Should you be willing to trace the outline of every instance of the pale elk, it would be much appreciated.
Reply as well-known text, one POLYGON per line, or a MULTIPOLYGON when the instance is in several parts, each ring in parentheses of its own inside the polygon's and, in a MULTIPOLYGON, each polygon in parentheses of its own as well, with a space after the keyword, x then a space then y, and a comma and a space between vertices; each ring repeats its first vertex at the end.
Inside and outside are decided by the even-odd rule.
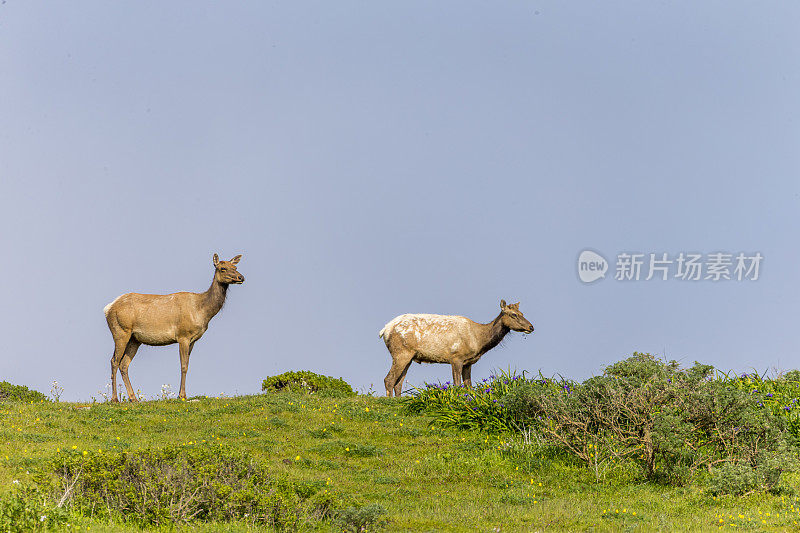
POLYGON ((141 344, 160 346, 177 343, 179 347, 181 374, 179 397, 186 399, 185 383, 189 360, 194 344, 206 332, 209 322, 223 307, 229 284, 242 284, 245 278, 236 269, 242 255, 237 255, 229 261, 220 261, 218 255, 213 254, 214 275, 210 288, 202 293, 181 292, 165 295, 130 293, 121 295, 103 309, 115 346, 114 353, 111 359, 112 401, 118 402, 116 375, 119 368, 130 401, 138 401, 128 377, 128 368, 141 344))
POLYGON ((463 381, 467 387, 471 387, 471 367, 485 353, 496 346, 510 330, 531 333, 535 329, 519 309, 519 302, 508 306, 504 300, 500 301, 500 313, 493 321, 486 324, 477 323, 463 316, 424 314, 405 314, 392 319, 379 333, 392 357, 392 365, 384 381, 387 396, 400 396, 404 379, 411 363, 449 363, 452 368, 453 383, 459 387, 463 381))

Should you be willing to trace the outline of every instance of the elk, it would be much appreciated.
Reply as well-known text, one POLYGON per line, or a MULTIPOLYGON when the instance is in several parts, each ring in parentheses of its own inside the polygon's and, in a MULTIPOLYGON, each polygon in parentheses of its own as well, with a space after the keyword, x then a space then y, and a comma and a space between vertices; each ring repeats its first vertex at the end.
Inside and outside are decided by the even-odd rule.
POLYGON ((138 401, 128 377, 128 368, 140 345, 162 346, 177 343, 179 347, 181 374, 179 398, 186 399, 185 382, 190 354, 196 341, 206 332, 209 322, 223 308, 229 284, 242 284, 245 278, 236 269, 242 255, 237 255, 229 261, 220 261, 216 252, 213 256, 214 276, 210 288, 202 293, 181 292, 164 295, 129 293, 121 295, 103 309, 115 346, 111 360, 112 402, 118 402, 116 375, 119 368, 130 401, 138 401))
POLYGON ((504 300, 500 300, 500 314, 489 324, 477 323, 463 316, 424 314, 404 314, 393 319, 380 331, 379 337, 383 338, 392 358, 392 365, 384 381, 387 396, 400 396, 404 379, 411 363, 448 363, 452 366, 453 383, 459 387, 463 381, 467 387, 471 387, 471 367, 489 350, 495 347, 510 330, 531 333, 535 329, 519 309, 519 302, 508 306, 504 300))

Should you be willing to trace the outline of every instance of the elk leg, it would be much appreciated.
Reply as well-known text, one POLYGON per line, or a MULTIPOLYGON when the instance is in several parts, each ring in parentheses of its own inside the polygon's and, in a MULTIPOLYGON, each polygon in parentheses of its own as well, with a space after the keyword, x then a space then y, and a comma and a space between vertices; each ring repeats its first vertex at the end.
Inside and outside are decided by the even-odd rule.
POLYGON ((462 382, 462 370, 463 364, 459 361, 456 360, 451 363, 452 369, 453 379, 453 383, 455 387, 461 386, 462 382))
POLYGON ((135 402, 138 401, 129 379, 128 374, 128 368, 138 349, 141 343, 132 338, 128 342, 119 365, 120 373, 127 389, 128 397, 131 402, 135 402))
POLYGON ((408 370, 412 363, 413 359, 408 361, 405 365, 394 387, 394 393, 395 397, 401 396, 403 383, 406 376, 408 370))
POLYGON ((186 399, 185 384, 186 376, 188 369, 189 357, 194 343, 187 340, 179 340, 179 348, 181 371, 181 376, 179 398, 186 399))
POLYGON ((386 392, 387 397, 391 397, 393 392, 396 381, 395 375, 397 364, 393 361, 392 365, 387 375, 384 380, 386 392))
POLYGON ((471 379, 471 364, 464 366, 462 370, 462 376, 464 385, 468 388, 472 388, 471 379))
POLYGON ((384 380, 387 396, 391 397, 401 375, 405 375, 404 368, 406 371, 414 356, 413 352, 404 351, 396 355, 392 353, 393 362, 388 374, 384 380))
POLYGON ((111 402, 118 402, 116 375, 124 353, 132 334, 124 332, 118 332, 118 335, 114 335, 115 349, 111 359, 112 396, 111 402))

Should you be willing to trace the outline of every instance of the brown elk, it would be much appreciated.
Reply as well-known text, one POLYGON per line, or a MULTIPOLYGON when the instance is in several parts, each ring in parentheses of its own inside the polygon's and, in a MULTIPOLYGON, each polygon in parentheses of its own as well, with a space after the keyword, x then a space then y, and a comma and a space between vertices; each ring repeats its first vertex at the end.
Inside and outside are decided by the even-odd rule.
POLYGON ((392 358, 392 365, 384 381, 387 396, 400 396, 407 371, 412 362, 425 363, 448 363, 452 366, 453 383, 459 387, 463 381, 467 387, 471 387, 471 367, 485 353, 497 345, 511 329, 529 334, 535 330, 519 309, 519 302, 508 306, 504 300, 500 300, 501 313, 489 324, 481 324, 461 316, 424 314, 404 314, 393 319, 380 331, 379 336, 383 338, 392 358))
POLYGON ((243 284, 244 278, 236 269, 242 255, 237 255, 229 261, 220 261, 218 255, 214 253, 213 260, 215 271, 211 286, 205 293, 181 292, 165 295, 130 293, 121 295, 103 309, 115 344, 114 354, 111 359, 112 391, 112 402, 118 402, 116 375, 119 368, 130 401, 138 401, 128 377, 128 368, 141 344, 160 346, 178 343, 180 356, 181 374, 179 397, 186 399, 185 382, 189 360, 194 344, 207 330, 209 322, 223 307, 229 284, 243 284))

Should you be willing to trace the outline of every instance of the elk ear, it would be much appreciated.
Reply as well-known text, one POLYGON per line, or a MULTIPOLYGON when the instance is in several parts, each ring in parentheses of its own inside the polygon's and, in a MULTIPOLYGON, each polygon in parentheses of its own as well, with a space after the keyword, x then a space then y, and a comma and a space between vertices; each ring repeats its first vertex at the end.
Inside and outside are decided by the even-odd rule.
POLYGON ((239 262, 242 256, 241 254, 232 258, 232 259, 229 261, 235 265, 239 262))
POLYGON ((219 263, 219 258, 217 254, 215 253, 214 253, 212 261, 213 261, 213 265, 216 267, 219 263))
POLYGON ((501 299, 500 305, 501 309, 505 309, 507 306, 506 301, 503 299, 501 299))
POLYGON ((517 310, 519 310, 520 301, 516 303, 511 305, 511 307, 517 310))

